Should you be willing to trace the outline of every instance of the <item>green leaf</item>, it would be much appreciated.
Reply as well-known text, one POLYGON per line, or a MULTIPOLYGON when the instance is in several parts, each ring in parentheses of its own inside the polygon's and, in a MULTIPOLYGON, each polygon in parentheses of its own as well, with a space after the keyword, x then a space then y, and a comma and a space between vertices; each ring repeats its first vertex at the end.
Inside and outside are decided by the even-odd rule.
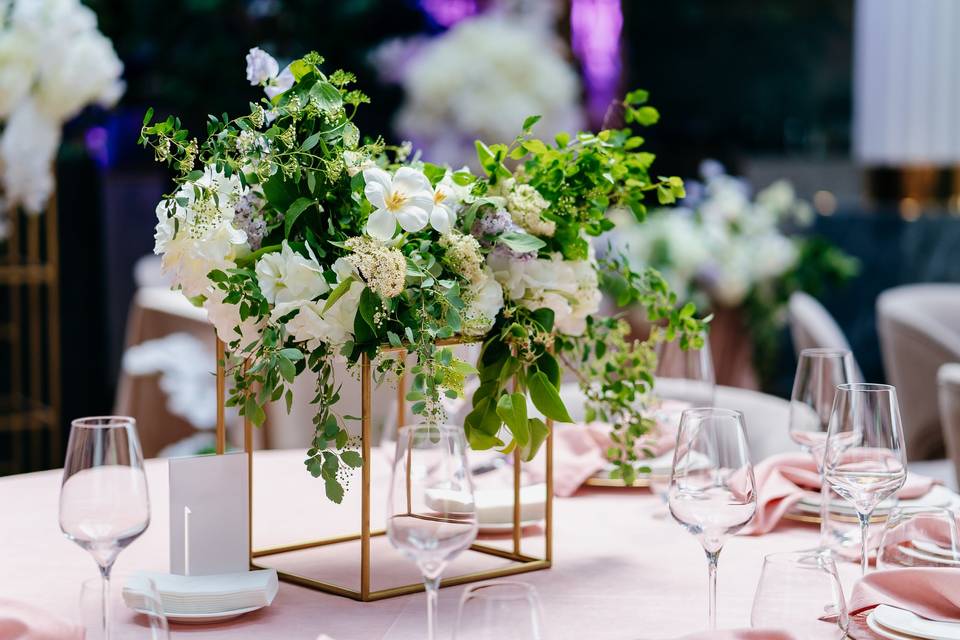
POLYGON ((514 231, 502 234, 499 238, 499 241, 505 244, 511 249, 519 253, 536 251, 547 245, 544 241, 530 234, 524 232, 514 231))
POLYGON ((523 393, 503 394, 498 401, 496 410, 498 415, 512 432, 514 438, 521 447, 529 442, 530 436, 528 425, 526 398, 523 393))
POLYGON ((245 417, 249 418, 255 426, 262 426, 265 421, 266 417, 265 413, 261 406, 256 401, 255 396, 252 394, 246 398, 244 405, 244 413, 245 417))
POLYGON ((284 237, 290 238, 290 232, 297 219, 314 201, 308 198, 300 197, 291 204, 286 210, 284 222, 284 237))
POLYGON ((533 115, 526 118, 523 123, 522 128, 523 130, 527 130, 533 127, 537 122, 541 120, 542 116, 538 115, 533 115))
POLYGON ((297 348, 285 348, 280 350, 280 355, 292 362, 296 362, 304 358, 304 354, 297 348))
POLYGON ((154 110, 153 107, 149 107, 144 116, 142 124, 145 126, 150 122, 154 114, 154 110))
POLYGON ((281 355, 277 360, 279 369, 282 377, 288 382, 292 383, 296 376, 296 372, 295 367, 291 361, 281 355))
POLYGON ((326 313, 341 297, 349 291, 351 285, 355 278, 350 277, 347 278, 338 285, 328 297, 326 302, 321 313, 326 313))
POLYGON ((358 468, 363 466, 363 459, 359 452, 350 450, 351 451, 346 451, 341 454, 341 458, 345 464, 353 468, 358 468))
POLYGON ((368 288, 364 288, 359 301, 359 313, 375 335, 378 328, 376 327, 375 316, 381 307, 380 300, 376 293, 368 288))
POLYGON ((342 96, 338 89, 328 82, 321 81, 314 84, 310 89, 310 97, 316 100, 318 107, 323 110, 332 110, 342 106, 342 96))
POLYGON ((528 387, 531 399, 538 410, 548 417, 560 422, 573 422, 556 388, 543 371, 538 371, 528 378, 528 387))
POLYGON ((328 499, 337 504, 342 502, 344 495, 344 489, 338 481, 334 478, 327 478, 325 481, 325 492, 328 499))
POLYGON ((530 435, 529 441, 525 446, 521 446, 521 458, 526 462, 532 461, 549 434, 549 430, 546 424, 538 418, 531 418, 528 423, 528 427, 530 435))
POLYGON ((307 137, 301 146, 302 151, 310 151, 317 144, 320 139, 322 132, 319 131, 307 137))
POLYGON ((549 353, 545 352, 535 361, 538 369, 546 374, 547 378, 553 386, 559 388, 561 380, 561 373, 559 365, 555 357, 549 353))

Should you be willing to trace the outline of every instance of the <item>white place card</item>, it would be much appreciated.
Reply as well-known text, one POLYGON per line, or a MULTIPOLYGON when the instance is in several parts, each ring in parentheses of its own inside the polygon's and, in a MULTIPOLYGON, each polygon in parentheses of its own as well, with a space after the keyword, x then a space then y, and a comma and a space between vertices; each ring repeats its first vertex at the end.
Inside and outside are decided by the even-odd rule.
POLYGON ((248 465, 247 454, 241 452, 222 455, 212 455, 172 458, 168 460, 170 497, 170 573, 178 575, 214 575, 249 571, 249 540, 248 465))

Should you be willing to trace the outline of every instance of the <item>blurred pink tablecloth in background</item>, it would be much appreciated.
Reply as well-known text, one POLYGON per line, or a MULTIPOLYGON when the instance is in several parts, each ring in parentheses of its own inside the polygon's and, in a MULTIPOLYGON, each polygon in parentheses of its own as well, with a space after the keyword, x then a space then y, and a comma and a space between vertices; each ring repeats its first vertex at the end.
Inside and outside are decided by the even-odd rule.
MULTIPOLYGON (((515 577, 535 585, 542 600, 550 639, 607 640, 674 638, 702 630, 706 622, 706 560, 696 540, 660 511, 659 500, 644 490, 589 489, 569 498, 556 499, 554 568, 515 577)), ((80 581, 98 575, 91 556, 61 535, 57 521, 60 472, 44 472, 0 479, 0 503, 4 510, 0 525, 0 597, 19 600, 75 620, 80 581)), ((173 638, 275 638, 313 640, 322 632, 337 640, 423 640, 425 619, 423 594, 362 604, 283 583, 272 607, 229 623, 203 627, 172 626, 173 638)), ((359 475, 342 506, 326 503, 322 485, 303 471, 300 451, 268 451, 255 455, 254 538, 257 546, 295 542, 359 530, 359 475)), ((721 627, 746 628, 763 554, 814 547, 818 539, 817 528, 785 525, 761 537, 733 537, 720 557, 718 608, 721 627)), ((152 504, 152 522, 146 533, 119 556, 117 571, 168 570, 168 510, 166 461, 150 460, 147 466, 152 504)), ((416 580, 415 570, 380 537, 374 547, 373 587, 399 579, 416 580)), ((286 562, 291 565, 322 563, 329 573, 352 579, 359 573, 359 548, 348 545, 332 555, 286 562)), ((373 527, 382 526, 385 499, 382 481, 389 471, 382 459, 374 459, 373 527)), ((448 638, 462 587, 443 588, 440 598, 441 638, 448 638)), ((840 568, 847 590, 859 572, 856 566, 844 563, 840 568)), ((461 572, 491 561, 471 555, 457 565, 461 572)), ((539 551, 536 537, 524 540, 524 551, 539 551)))

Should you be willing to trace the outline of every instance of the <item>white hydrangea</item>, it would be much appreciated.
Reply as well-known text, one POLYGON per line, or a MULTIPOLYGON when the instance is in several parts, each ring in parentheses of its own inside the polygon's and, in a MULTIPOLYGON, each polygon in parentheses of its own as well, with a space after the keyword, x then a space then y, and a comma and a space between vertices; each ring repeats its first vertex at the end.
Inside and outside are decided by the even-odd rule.
POLYGON ((546 26, 524 20, 491 14, 461 21, 443 34, 419 46, 414 57, 403 70, 402 77, 405 99, 397 117, 397 128, 404 137, 416 141, 418 147, 426 149, 433 160, 457 166, 466 162, 475 162, 474 139, 482 139, 489 142, 510 142, 525 118, 531 114, 542 115, 537 131, 542 136, 551 136, 560 131, 579 130, 583 122, 578 74, 565 57, 561 46, 546 26))
POLYGON ((0 139, 0 165, 3 191, 8 205, 20 204, 28 213, 39 213, 45 208, 54 188, 54 180, 51 170, 61 136, 61 125, 38 109, 30 97, 17 105, 6 124, 0 139))
POLYGON ((234 207, 248 190, 240 182, 235 174, 228 177, 208 165, 198 180, 184 184, 171 199, 162 201, 157 208, 158 222, 155 233, 155 253, 162 256, 162 270, 173 275, 175 285, 179 286, 189 298, 206 294, 210 284, 207 274, 212 270, 233 268, 237 258, 249 252, 246 234, 233 226, 234 207))

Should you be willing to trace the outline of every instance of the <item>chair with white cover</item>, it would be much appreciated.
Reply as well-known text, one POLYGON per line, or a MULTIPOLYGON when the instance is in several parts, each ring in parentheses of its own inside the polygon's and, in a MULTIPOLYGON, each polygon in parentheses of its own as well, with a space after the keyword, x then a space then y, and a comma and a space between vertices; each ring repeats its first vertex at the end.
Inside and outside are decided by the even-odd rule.
MULTIPOLYGON (((796 292, 791 295, 788 305, 788 313, 790 330, 795 352, 798 357, 803 349, 817 348, 844 349, 852 352, 851 347, 842 330, 828 310, 815 298, 803 292, 796 292)), ((864 380, 861 371, 854 355, 854 374, 857 380, 864 380)))
POLYGON ((960 361, 960 284, 918 284, 898 287, 886 291, 877 299, 877 321, 886 380, 897 387, 905 434, 908 460, 920 460, 942 457, 944 450, 944 441, 938 408, 937 371, 943 364, 960 361))
POLYGON ((939 405, 943 436, 946 444, 947 454, 953 464, 956 479, 960 479, 960 363, 948 363, 940 367, 938 371, 939 405))

